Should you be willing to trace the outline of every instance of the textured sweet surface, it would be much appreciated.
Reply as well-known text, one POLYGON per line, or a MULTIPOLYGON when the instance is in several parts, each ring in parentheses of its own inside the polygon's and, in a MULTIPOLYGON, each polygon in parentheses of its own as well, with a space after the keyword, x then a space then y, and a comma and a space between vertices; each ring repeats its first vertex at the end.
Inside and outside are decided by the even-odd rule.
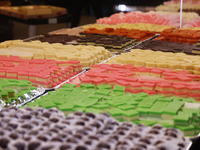
POLYGON ((41 86, 45 88, 49 88, 54 87, 62 82, 66 81, 66 80, 75 75, 81 71, 82 71, 82 66, 80 65, 80 61, 57 61, 48 59, 44 60, 40 59, 26 60, 28 59, 22 59, 18 56, 11 56, 7 57, 6 55, 1 55, 0 58, 0 78, 14 79, 23 80, 28 80, 32 82, 32 85, 36 86, 36 87, 40 85, 41 86))
MULTIPOLYGON (((137 12, 132 12, 124 13, 122 12, 114 14, 109 17, 99 18, 97 21, 97 23, 104 24, 114 24, 112 25, 123 23, 129 23, 133 24, 140 23, 144 23, 160 25, 169 26, 174 26, 177 28, 179 28, 180 24, 179 22, 180 18, 180 14, 178 13, 171 13, 153 12, 145 12, 135 11, 137 12)), ((190 27, 199 26, 198 21, 199 23, 199 15, 195 13, 184 13, 183 16, 182 27, 190 27), (184 17, 187 16, 189 17, 184 17), (191 16, 192 15, 194 16, 191 16)), ((180 7, 180 4, 179 5, 180 7)))
POLYGON ((198 68, 199 64, 199 56, 195 56, 187 55, 183 53, 175 53, 167 52, 169 53, 163 52, 150 50, 148 49, 144 50, 138 49, 132 49, 130 53, 126 53, 119 55, 116 57, 110 59, 107 63, 111 63, 124 64, 132 64, 136 66, 147 66, 149 61, 153 63, 152 67, 163 68, 163 69, 166 68, 172 69, 177 71, 184 70, 194 74, 199 74, 198 68))
POLYGON ((0 53, 1 55, 5 55, 10 56, 11 54, 15 56, 19 56, 20 58, 29 59, 50 59, 58 61, 62 61, 79 60, 82 67, 88 67, 93 64, 99 63, 102 61, 111 57, 111 53, 103 47, 86 46, 82 45, 75 46, 71 45, 64 45, 60 43, 55 43, 51 44, 47 42, 34 41, 30 42, 24 42, 20 40, 16 40, 14 41, 7 41, 0 43, 0 47, 2 46, 3 47, 4 45, 4 48, 0 48, 0 53))
POLYGON ((190 28, 174 29, 167 29, 160 33, 160 36, 154 40, 157 40, 166 41, 182 43, 197 44, 198 41, 200 37, 200 28, 198 27, 192 27, 190 28))
POLYGON ((188 140, 184 137, 183 133, 179 130, 171 128, 165 128, 157 124, 151 127, 148 127, 142 124, 136 125, 130 122, 120 123, 111 117, 106 113, 97 114, 89 113, 85 113, 78 111, 65 117, 63 113, 54 108, 48 110, 41 108, 37 110, 27 107, 28 108, 15 110, 15 108, 5 109, 0 113, 1 122, 0 127, 1 128, 0 147, 7 150, 35 150, 39 149, 60 150, 66 149, 79 150, 102 149, 111 150, 115 149, 120 150, 129 149, 166 150, 171 149, 176 150, 184 150, 188 144, 188 140))
POLYGON ((188 111, 191 117, 188 121, 188 125, 193 126, 191 133, 183 133, 189 135, 195 135, 194 131, 199 131, 198 126, 199 119, 198 117, 200 114, 199 104, 193 100, 190 106, 185 106, 190 99, 184 98, 170 97, 166 98, 162 95, 151 95, 151 96, 146 93, 136 93, 138 94, 125 93, 124 87, 119 88, 118 86, 114 87, 115 91, 108 89, 96 89, 88 84, 80 85, 80 88, 74 88, 72 84, 64 84, 62 88, 55 91, 57 92, 51 92, 47 95, 40 98, 31 103, 28 103, 27 106, 36 108, 41 107, 48 108, 56 107, 67 115, 68 114, 80 110, 84 112, 92 112, 96 114, 103 112, 108 112, 111 116, 120 121, 131 121, 135 123, 143 123, 148 125, 152 125, 158 123, 168 127, 174 127, 178 128, 185 127, 185 124, 176 124, 174 122, 174 117, 179 117, 180 114, 188 111), (176 125, 179 125, 180 127, 176 127, 176 125), (192 108, 194 106, 197 108, 192 108))
POLYGON ((161 32, 166 29, 176 28, 174 26, 170 26, 158 25, 146 23, 137 23, 133 24, 129 23, 121 23, 119 24, 114 25, 102 24, 95 24, 84 26, 83 29, 95 28, 101 30, 106 28, 123 29, 132 29, 144 31, 157 32, 161 32))

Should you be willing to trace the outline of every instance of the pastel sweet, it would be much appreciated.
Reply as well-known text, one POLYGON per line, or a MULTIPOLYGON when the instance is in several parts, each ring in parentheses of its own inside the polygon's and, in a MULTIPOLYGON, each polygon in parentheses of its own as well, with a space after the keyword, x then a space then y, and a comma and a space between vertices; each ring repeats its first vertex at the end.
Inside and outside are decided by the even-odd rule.
MULTIPOLYGON (((47 108, 56 107, 65 113, 65 115, 71 116, 70 113, 79 110, 86 112, 92 112, 96 114, 103 112, 108 112, 111 116, 120 121, 131 121, 135 123, 141 123, 149 125, 153 125, 159 123, 167 127, 175 127, 179 129, 183 130, 184 134, 189 135, 193 135, 200 130, 197 127, 200 119, 196 116, 198 116, 200 112, 200 106, 194 99, 190 98, 166 97, 162 95, 149 95, 143 92, 132 94, 134 93, 127 92, 123 86, 114 86, 112 90, 110 86, 102 85, 98 85, 97 88, 91 84, 80 84, 80 87, 76 87, 76 85, 72 84, 63 84, 62 88, 58 89, 54 92, 51 92, 47 95, 35 100, 31 103, 29 103, 26 105, 37 108, 37 106, 47 108), (194 127, 190 130, 192 132, 187 132, 186 127, 191 125, 196 127, 194 127), (149 116, 152 119, 149 122, 149 116)), ((86 122, 89 119, 85 119, 86 122)))
MULTIPOLYGON (((122 12, 114 14, 109 17, 106 17, 97 19, 97 23, 102 24, 112 24, 112 25, 124 23, 134 24, 141 23, 146 24, 144 23, 153 24, 167 26, 176 26, 176 28, 179 28, 179 21, 180 17, 178 16, 181 14, 174 12, 176 13, 170 12, 172 13, 162 12, 147 12, 135 11, 137 12, 132 12, 124 13, 122 12)), ((183 13, 183 18, 182 25, 185 27, 198 26, 198 23, 194 22, 198 20, 199 22, 199 15, 195 13, 183 13)), ((174 7, 176 8, 181 7, 179 3, 178 7, 174 7)))
MULTIPOLYGON (((164 147, 171 149, 183 149, 187 147, 190 141, 184 137, 183 132, 177 129, 171 128, 165 128, 158 124, 154 125, 151 127, 142 124, 136 125, 131 122, 127 122, 121 123, 114 119, 107 113, 103 113, 97 114, 90 112, 85 113, 81 111, 77 111, 68 115, 67 117, 61 112, 54 108, 47 109, 41 108, 34 110, 29 107, 22 109, 14 109, 16 108, 5 109, 0 113, 2 122, 1 131, 2 134, 0 142, 0 147, 4 149, 11 149, 16 150, 22 147, 26 150, 27 149, 74 149, 78 150, 83 149, 137 149, 143 147, 150 147, 154 149, 159 149, 164 147), (5 131, 4 125, 6 124, 5 119, 9 123, 9 127, 14 126, 13 132, 9 130, 10 131, 5 131), (8 119, 2 114, 6 113, 9 117, 8 119), (168 140, 169 138, 173 140, 170 143, 168 140), (16 119, 15 117, 16 115, 21 117, 16 119), (21 132, 23 132, 23 137, 21 136, 21 132), (152 137, 150 141, 148 137, 152 137)), ((90 110, 95 110, 93 109, 87 109, 90 110)))
POLYGON ((86 46, 80 45, 76 46, 70 45, 64 45, 60 43, 54 43, 52 44, 40 42, 36 43, 19 41, 10 41, 9 40, 10 44, 7 48, 0 48, 0 54, 10 56, 10 54, 14 55, 15 56, 20 56, 20 58, 29 59, 40 59, 44 60, 49 59, 59 61, 68 61, 75 60, 79 61, 83 68, 84 67, 88 67, 94 64, 99 63, 102 61, 111 57, 111 53, 108 51, 103 47, 86 46))
POLYGON ((168 53, 157 51, 150 50, 132 49, 131 52, 122 54, 108 60, 107 63, 111 64, 113 63, 122 64, 126 65, 125 60, 132 60, 132 62, 128 64, 130 64, 140 66, 146 66, 146 61, 151 62, 153 62, 157 64, 156 67, 160 69, 165 69, 169 68, 173 70, 178 71, 184 70, 190 73, 198 75, 199 73, 198 68, 199 56, 195 56, 187 55, 183 53, 174 53, 168 52, 168 53), (196 61, 191 61, 194 60, 196 61))

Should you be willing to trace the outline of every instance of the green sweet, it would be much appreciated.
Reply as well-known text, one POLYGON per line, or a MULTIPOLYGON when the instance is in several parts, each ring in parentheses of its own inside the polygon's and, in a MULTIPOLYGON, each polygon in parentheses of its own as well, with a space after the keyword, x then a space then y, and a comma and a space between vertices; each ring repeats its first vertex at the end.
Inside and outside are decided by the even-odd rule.
POLYGON ((121 92, 114 92, 107 95, 112 96, 116 96, 114 97, 119 96, 123 96, 125 94, 121 92))
POLYGON ((7 92, 0 92, 0 94, 3 100, 7 100, 9 97, 7 92))
POLYGON ((132 105, 136 106, 140 103, 138 102, 133 100, 129 100, 129 101, 124 102, 129 105, 132 105))
POLYGON ((99 95, 103 95, 107 96, 110 92, 109 90, 96 90, 95 94, 99 95))
POLYGON ((46 103, 48 102, 42 102, 44 103, 39 103, 39 106, 42 107, 46 108, 47 109, 54 107, 56 107, 56 104, 52 103, 54 102, 50 102, 46 103))
POLYGON ((163 127, 170 128, 174 128, 174 124, 173 123, 165 122, 159 122, 157 123, 163 126, 163 127))
POLYGON ((86 108, 82 107, 77 107, 73 109, 73 112, 80 111, 85 112, 86 108))
POLYGON ((178 122, 182 123, 186 123, 188 125, 189 122, 190 124, 191 116, 187 115, 184 113, 185 114, 181 114, 174 116, 174 122, 176 123, 180 123, 178 122))
POLYGON ((92 95, 87 98, 94 99, 98 99, 99 101, 103 99, 103 96, 97 95, 92 95))
POLYGON ((65 112, 66 111, 73 111, 74 107, 74 105, 66 104, 61 104, 63 105, 59 105, 56 107, 60 110, 65 112))
POLYGON ((66 84, 62 85, 62 88, 75 88, 77 86, 74 84, 66 84))
POLYGON ((115 107, 121 106, 125 104, 125 102, 118 102, 112 103, 114 102, 109 102, 106 104, 110 104, 108 105, 115 107))
POLYGON ((65 103, 66 103, 66 101, 62 99, 56 99, 52 101, 54 102, 53 103, 57 105, 61 105, 65 103))
POLYGON ((109 85, 99 85, 98 84, 97 89, 106 89, 111 90, 111 86, 109 85))
POLYGON ((37 87, 33 86, 30 86, 30 90, 37 90, 37 87))
POLYGON ((179 129, 183 132, 185 136, 193 136, 195 133, 195 127, 192 125, 188 125, 190 126, 175 126, 175 128, 179 129))
POLYGON ((98 109, 91 108, 87 108, 86 110, 85 108, 85 113, 91 112, 97 114, 99 114, 103 112, 104 111, 102 111, 98 109))
POLYGON ((147 116, 149 109, 139 108, 134 109, 139 112, 140 116, 143 117, 141 116, 147 117, 147 116))
POLYGON ((135 106, 127 105, 126 104, 124 105, 116 107, 118 108, 125 111, 127 110, 131 110, 135 109, 135 106))
POLYGON ((114 117, 119 116, 123 115, 122 114, 122 111, 120 109, 116 108, 112 109, 107 110, 107 111, 110 115, 114 117))
POLYGON ((27 83, 22 83, 24 82, 17 84, 18 88, 21 89, 30 89, 30 85, 27 83))
POLYGON ((160 101, 169 102, 173 101, 173 98, 169 97, 165 97, 167 98, 159 98, 156 100, 160 101))
POLYGON ((152 125, 157 124, 157 121, 146 120, 142 120, 138 123, 143 124, 144 124, 148 126, 154 126, 152 125))
POLYGON ((109 105, 103 104, 98 104, 100 105, 96 105, 92 106, 92 108, 99 109, 109 109, 109 105))
POLYGON ((192 103, 196 103, 196 100, 192 98, 183 98, 181 99, 185 102, 192 103))
POLYGON ((174 101, 170 103, 169 103, 163 111, 163 114, 174 115, 178 114, 177 113, 181 108, 184 104, 184 102, 180 101, 174 101))
POLYGON ((148 97, 148 94, 143 92, 139 93, 133 95, 136 97, 142 97, 140 98, 144 97, 142 98, 147 97, 148 97))
POLYGON ((123 92, 124 94, 125 90, 125 87, 123 86, 114 86, 113 91, 114 92, 123 92))
POLYGON ((130 110, 126 110, 128 111, 122 111, 122 114, 127 117, 131 117, 138 116, 139 118, 139 114, 138 111, 130 110))
POLYGON ((91 84, 80 84, 80 88, 93 89, 95 89, 95 85, 91 84))

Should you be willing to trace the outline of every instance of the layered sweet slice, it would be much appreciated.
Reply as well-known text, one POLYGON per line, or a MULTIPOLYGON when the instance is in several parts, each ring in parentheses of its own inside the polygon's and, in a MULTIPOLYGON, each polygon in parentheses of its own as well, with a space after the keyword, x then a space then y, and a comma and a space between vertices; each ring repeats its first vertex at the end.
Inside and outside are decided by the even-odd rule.
POLYGON ((98 63, 111 57, 111 53, 103 47, 86 46, 82 45, 75 46, 71 45, 64 45, 60 43, 55 43, 51 44, 47 42, 34 41, 30 42, 24 42, 20 40, 17 40, 13 41, 7 41, 0 43, 0 54, 10 56, 11 53, 13 57, 14 56, 19 56, 20 58, 27 59, 37 59, 44 60, 49 59, 57 61, 65 61, 78 60, 82 66, 83 67, 88 67, 94 64, 98 63))
POLYGON ((161 124, 166 127, 175 127, 179 129, 183 130, 186 135, 193 135, 200 131, 199 130, 198 125, 199 125, 200 107, 199 103, 195 102, 195 100, 190 98, 166 97, 162 95, 149 95, 143 92, 135 94, 130 93, 125 91, 125 87, 115 86, 111 90, 111 86, 98 85, 96 89, 95 86, 90 84, 81 84, 80 87, 76 87, 76 85, 72 84, 63 84, 62 88, 58 89, 54 92, 51 92, 47 95, 35 100, 31 103, 28 103, 27 106, 38 108, 39 107, 43 107, 48 109, 52 107, 56 107, 67 115, 72 112, 79 110, 86 112, 92 112, 97 114, 103 112, 108 112, 111 116, 120 121, 131 121, 135 123, 141 123, 149 125, 153 125, 157 123, 161 124), (188 126, 190 126, 191 132, 187 132, 185 128, 188 126), (183 115, 187 113, 189 115, 183 115), (188 120, 183 120, 188 118, 188 120))
POLYGON ((31 81, 33 86, 39 86, 39 85, 45 88, 55 87, 57 85, 65 81, 71 77, 82 71, 81 64, 80 66, 80 61, 72 61, 74 60, 68 61, 58 61, 52 60, 46 59, 48 60, 36 59, 29 60, 18 58, 20 57, 14 57, 12 56, 8 57, 5 55, 1 55, 0 58, 1 65, 0 69, 1 69, 0 77, 3 78, 10 79, 27 80, 31 81))
POLYGON ((150 68, 149 63, 147 62, 151 62, 156 68, 163 69, 171 69, 174 71, 185 71, 198 75, 199 73, 199 56, 193 56, 182 53, 175 53, 169 52, 167 53, 159 51, 155 51, 147 49, 147 50, 136 49, 132 49, 131 52, 122 54, 108 60, 107 63, 111 64, 113 63, 125 65, 127 64, 131 64, 135 66, 145 66, 150 68))
POLYGON ((200 89, 199 82, 199 75, 193 75, 186 71, 174 71, 170 69, 148 68, 143 66, 141 67, 137 67, 131 64, 127 65, 105 64, 96 65, 92 66, 91 70, 81 75, 73 80, 70 80, 70 83, 77 84, 77 85, 81 83, 88 84, 94 84, 98 89, 98 85, 107 86, 115 86, 114 91, 121 90, 116 87, 124 88, 126 92, 136 93, 143 92, 147 93, 151 95, 163 95, 167 97, 176 96, 182 98, 188 98, 190 97, 196 100, 200 100, 199 93, 200 89))

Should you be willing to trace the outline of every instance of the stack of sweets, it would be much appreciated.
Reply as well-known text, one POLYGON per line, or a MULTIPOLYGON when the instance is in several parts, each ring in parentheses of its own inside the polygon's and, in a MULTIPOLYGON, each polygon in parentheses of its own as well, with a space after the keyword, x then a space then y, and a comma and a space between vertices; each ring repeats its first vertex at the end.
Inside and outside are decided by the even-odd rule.
POLYGON ((165 127, 174 127, 183 131, 185 135, 197 135, 200 131, 199 127, 200 115, 200 105, 195 100, 191 98, 167 97, 163 95, 149 95, 146 93, 142 92, 135 94, 127 93, 124 86, 114 86, 112 90, 110 85, 100 85, 96 86, 91 84, 81 84, 79 88, 72 84, 63 84, 62 88, 58 89, 54 92, 51 92, 47 95, 40 98, 31 103, 26 104, 29 107, 34 107, 35 110, 39 107, 43 107, 47 109, 54 107, 56 107, 67 115, 78 110, 80 110, 86 113, 91 112, 98 114, 103 112, 107 112, 113 117, 119 121, 131 121, 138 124, 141 123, 152 126, 157 123, 161 124, 165 127), (184 117, 185 112, 189 112, 184 118, 179 120, 179 118, 184 117), (188 120, 185 118, 189 115, 188 120))
POLYGON ((22 150, 51 149, 58 149, 62 150, 66 149, 83 150, 98 150, 103 149, 110 150, 114 149, 118 150, 127 149, 176 149, 184 150, 188 145, 190 141, 186 139, 181 131, 176 129, 163 127, 160 125, 155 125, 151 127, 148 127, 142 124, 136 125, 130 122, 120 123, 111 117, 106 113, 97 114, 89 113, 85 113, 78 111, 66 117, 61 112, 56 109, 52 108, 48 110, 41 108, 37 110, 34 110, 30 108, 16 110, 13 108, 3 110, 0 114, 2 122, 0 127, 2 136, 0 138, 0 148, 7 150, 11 149, 14 150, 22 150))

